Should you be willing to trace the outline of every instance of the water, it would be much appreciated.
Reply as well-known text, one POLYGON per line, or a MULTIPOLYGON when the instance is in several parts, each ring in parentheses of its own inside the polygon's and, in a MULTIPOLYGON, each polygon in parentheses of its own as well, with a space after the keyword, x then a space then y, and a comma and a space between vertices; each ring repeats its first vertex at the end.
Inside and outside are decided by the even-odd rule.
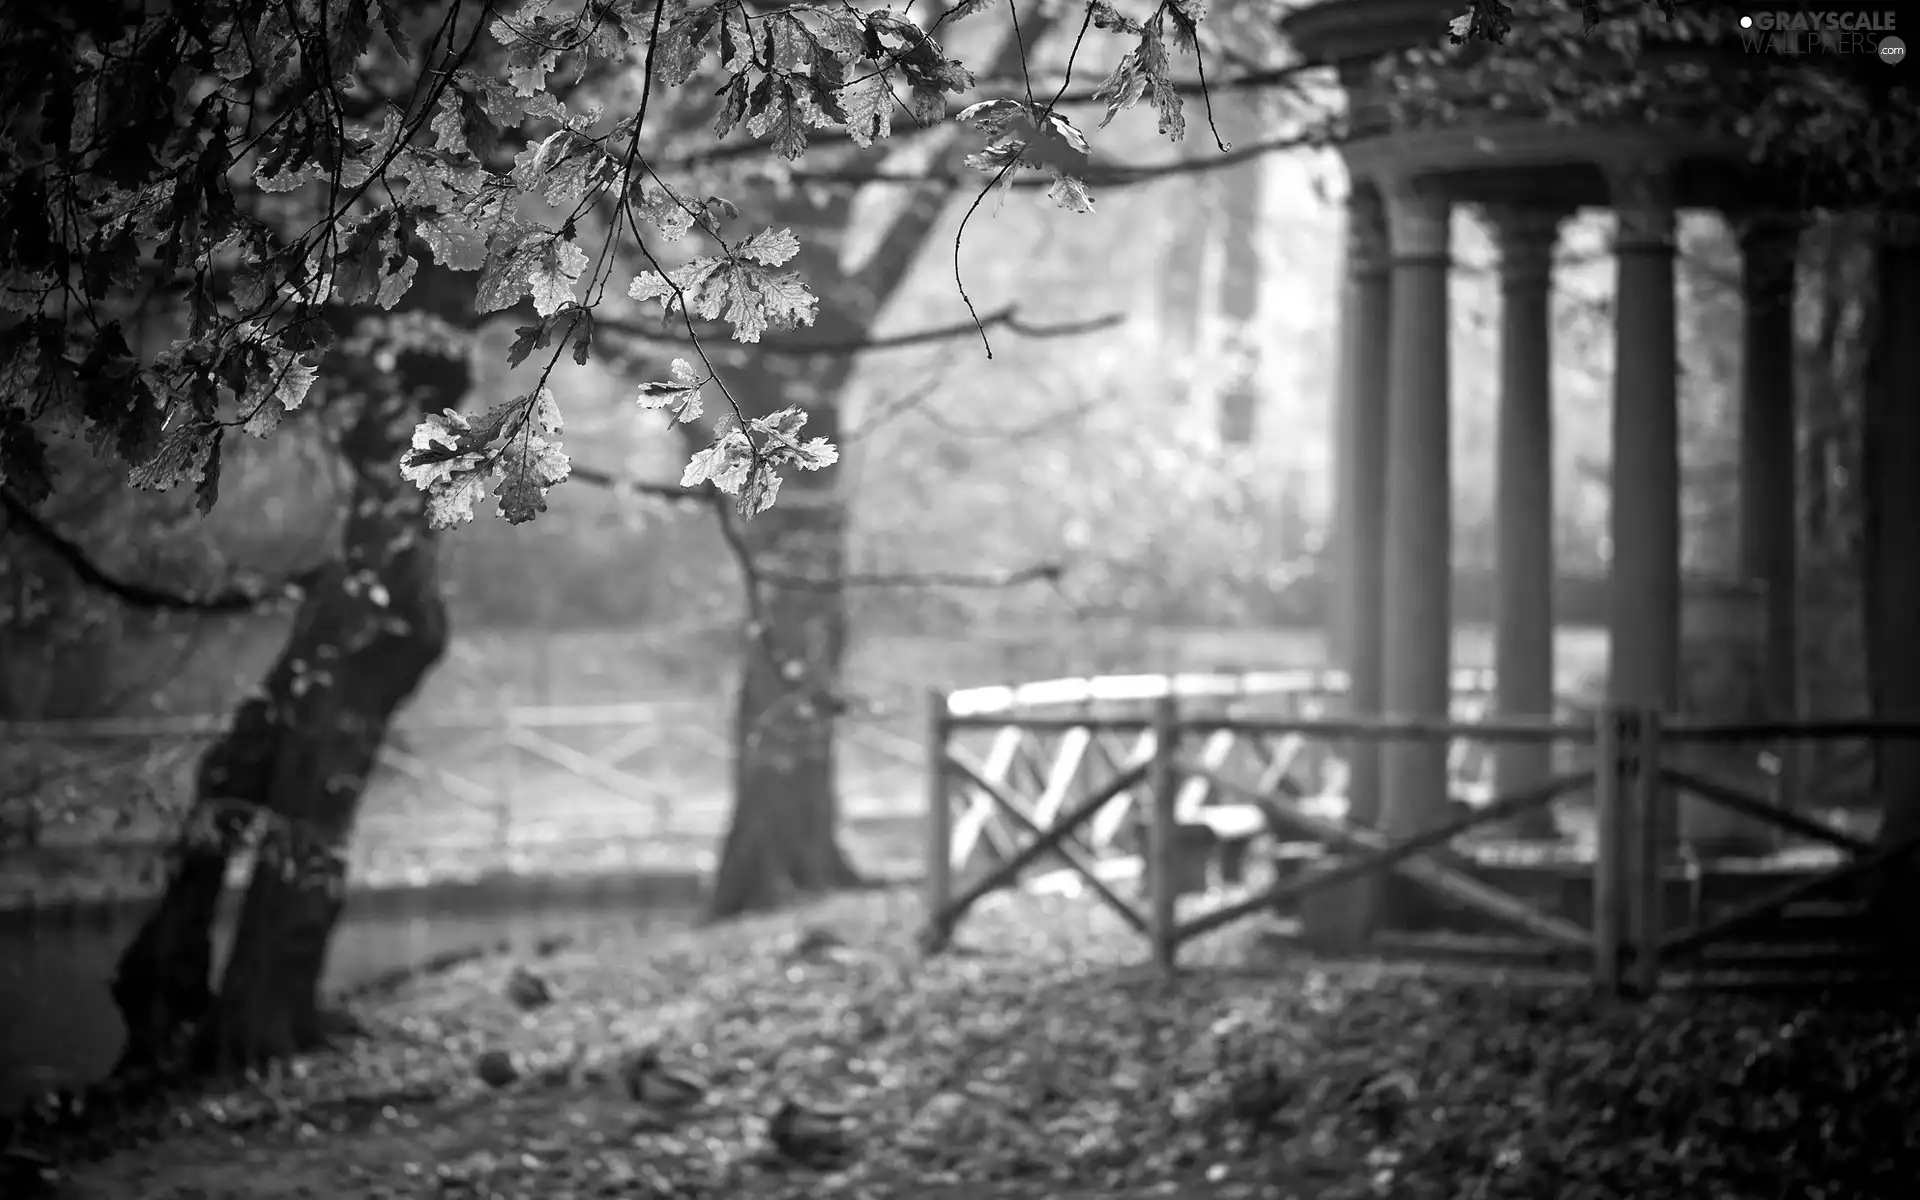
MULTIPOLYGON (((697 897, 693 878, 630 877, 576 882, 519 880, 352 895, 331 949, 323 986, 331 992, 376 981, 440 956, 507 943, 524 952, 546 938, 587 935, 616 923, 684 921, 697 897)), ((0 913, 0 1114, 51 1088, 88 1083, 104 1076, 119 1055, 125 1032, 107 989, 119 954, 138 929, 146 909, 129 904, 64 918, 0 913)), ((217 929, 217 953, 223 955, 233 925, 230 911, 217 929)))

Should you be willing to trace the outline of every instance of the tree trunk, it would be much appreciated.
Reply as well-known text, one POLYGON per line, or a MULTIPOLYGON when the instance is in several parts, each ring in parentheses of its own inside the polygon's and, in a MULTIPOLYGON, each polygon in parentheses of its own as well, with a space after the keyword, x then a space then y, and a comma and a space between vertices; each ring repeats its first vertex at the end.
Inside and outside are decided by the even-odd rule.
POLYGON ((376 468, 356 494, 356 515, 348 521, 347 561, 311 607, 311 618, 288 644, 282 662, 326 662, 329 678, 297 691, 298 674, 276 672, 268 687, 281 711, 288 713, 270 781, 270 806, 290 836, 270 840, 255 864, 221 989, 200 1043, 205 1064, 217 1068, 243 1066, 311 1047, 321 1040, 317 1001, 326 948, 344 899, 347 843, 365 785, 390 721, 446 649, 448 630, 433 542, 416 507, 393 504, 396 497, 367 495, 386 486, 385 471, 376 468), (385 593, 349 583, 371 573, 385 593))
POLYGON ((243 841, 254 818, 254 805, 267 795, 273 763, 275 730, 266 689, 243 702, 228 733, 208 749, 196 769, 196 804, 175 844, 168 883, 156 908, 121 957, 111 991, 126 1028, 126 1044, 115 1073, 134 1074, 178 1066, 187 1037, 212 1012, 212 930, 232 854, 243 841))
MULTIPOLYGON (((1877 718, 1910 720, 1920 715, 1920 606, 1920 348, 1912 336, 1920 317, 1920 245, 1912 229, 1887 230, 1876 251, 1878 317, 1865 388, 1864 489, 1867 658, 1872 711, 1877 718)), ((1908 738, 1877 742, 1875 781, 1883 819, 1881 838, 1889 845, 1920 834, 1920 744, 1908 738)), ((1911 916, 1920 900, 1920 874, 1910 858, 1886 874, 1879 897, 1890 927, 1910 944, 1917 940, 1911 916)))
MULTIPOLYGON (((786 477, 776 507, 736 526, 736 538, 748 565, 749 624, 733 729, 734 808, 708 908, 715 919, 780 905, 793 895, 853 885, 859 878, 838 842, 838 799, 833 740, 847 630, 844 589, 846 512, 838 466, 786 477)), ((772 223, 794 226, 803 244, 799 270, 820 292, 820 313, 814 327, 793 338, 830 341, 860 339, 910 263, 920 238, 900 250, 899 270, 879 282, 837 274, 839 250, 848 231, 850 199, 842 195, 813 211, 795 211, 805 199, 778 206, 772 223)), ((778 361, 764 355, 732 373, 734 395, 754 398, 750 416, 761 416, 793 403, 805 404, 810 417, 804 434, 839 441, 839 397, 854 363, 850 354, 778 361)))
POLYGON ((388 723, 445 649, 448 632, 435 555, 419 494, 399 477, 397 462, 419 411, 457 406, 467 387, 465 366, 427 353, 401 352, 385 374, 377 360, 340 367, 359 392, 336 402, 358 406, 340 441, 357 478, 337 564, 306 593, 287 644, 257 694, 241 705, 232 730, 202 761, 195 814, 181 840, 176 867, 158 907, 121 959, 113 994, 129 1028, 122 1069, 179 1065, 218 1070, 251 1065, 312 1045, 319 1039, 317 991, 327 943, 344 897, 346 845, 362 793, 388 723), (230 854, 257 815, 265 825, 228 964, 217 996, 210 991, 211 928, 230 854), (194 1032, 190 1061, 177 1055, 194 1032))
MULTIPOLYGON (((789 495, 742 530, 757 570, 769 573, 758 590, 763 636, 750 640, 736 702, 733 777, 735 808, 710 904, 716 917, 778 906, 793 895, 854 885, 859 878, 837 841, 837 789, 833 755, 836 693, 846 635, 843 591, 839 586, 845 538, 838 506, 792 503, 789 495), (819 579, 820 586, 778 581, 779 576, 819 579)), ((823 413, 834 413, 832 405, 815 405, 808 432, 823 413)))
MULTIPOLYGON (((793 895, 855 885, 860 879, 838 842, 838 800, 833 741, 836 713, 843 706, 842 659, 847 636, 844 581, 848 516, 839 466, 786 477, 777 506, 736 529, 749 563, 750 629, 736 707, 734 735, 734 808, 708 908, 714 919, 779 905, 793 895)), ((792 226, 803 246, 795 266, 820 296, 816 323, 784 337, 793 346, 840 344, 865 339, 905 278, 952 193, 947 188, 920 188, 892 214, 863 213, 855 227, 853 193, 842 190, 818 206, 803 191, 767 206, 770 224, 792 226), (872 252, 855 268, 845 262, 853 236, 865 244, 875 222, 885 226, 872 252)), ((734 396, 741 397, 751 419, 799 403, 810 413, 805 435, 840 440, 839 399, 857 361, 851 353, 780 356, 764 350, 728 369, 734 396)), ((997 56, 995 77, 1015 74, 1022 63, 1015 39, 1007 38, 997 56)), ((959 167, 949 135, 944 166, 959 167)), ((1030 32, 1026 44, 1037 44, 1042 32, 1030 32)))

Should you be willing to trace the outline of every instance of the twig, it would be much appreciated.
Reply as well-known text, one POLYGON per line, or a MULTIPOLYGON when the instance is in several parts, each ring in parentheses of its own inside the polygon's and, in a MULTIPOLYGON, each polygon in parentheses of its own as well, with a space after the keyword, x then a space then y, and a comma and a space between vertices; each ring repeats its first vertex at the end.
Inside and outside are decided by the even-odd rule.
MULTIPOLYGON (((812 343, 801 340, 768 338, 750 348, 754 355, 817 356, 841 355, 927 344, 975 334, 976 326, 971 320, 894 335, 812 343)), ((1125 313, 1113 312, 1090 318, 1054 323, 1037 323, 1022 319, 1013 305, 981 317, 982 324, 1004 328, 1018 335, 1038 339, 1078 336, 1119 325, 1127 318, 1125 313)), ((693 341, 638 322, 595 317, 594 332, 611 332, 634 340, 674 346, 691 346, 693 341)))
MULTIPOLYGON (((1107 189, 1143 184, 1174 176, 1203 174, 1226 169, 1260 157, 1291 150, 1320 147, 1338 139, 1335 133, 1312 133, 1272 139, 1222 152, 1149 164, 1089 162, 1078 177, 1086 186, 1107 189)), ((851 184, 877 183, 910 185, 940 182, 955 183, 973 182, 979 177, 974 173, 897 171, 880 168, 857 167, 822 170, 795 169, 784 175, 795 183, 851 184)), ((1038 172, 1027 172, 1004 184, 1015 189, 1034 189, 1052 186, 1051 176, 1038 172)))
POLYGON ((1064 576, 1066 565, 1056 562, 1042 562, 1010 570, 976 573, 932 572, 903 572, 872 574, 850 573, 833 578, 811 577, 761 569, 759 578, 782 585, 825 590, 842 587, 897 588, 1003 589, 1039 582, 1058 585, 1064 576))
POLYGON ((599 487, 653 497, 677 503, 704 503, 708 499, 699 489, 683 487, 673 483, 635 479, 596 468, 575 463, 571 468, 569 479, 599 487))

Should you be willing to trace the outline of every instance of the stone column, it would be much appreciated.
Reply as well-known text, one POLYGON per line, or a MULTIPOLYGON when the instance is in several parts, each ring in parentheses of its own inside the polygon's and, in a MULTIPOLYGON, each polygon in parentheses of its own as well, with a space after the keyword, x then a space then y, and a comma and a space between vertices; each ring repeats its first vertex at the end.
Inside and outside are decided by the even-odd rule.
MULTIPOLYGON (((1761 686, 1768 717, 1793 720, 1797 712, 1797 455, 1793 303, 1799 224, 1792 220, 1760 218, 1740 223, 1744 317, 1740 436, 1739 562, 1742 576, 1766 587, 1761 686)), ((1788 741, 1779 746, 1784 797, 1789 800, 1798 781, 1796 745, 1788 741)))
MULTIPOLYGON (((1911 720, 1920 716, 1920 629, 1914 615, 1920 608, 1920 336, 1920 210, 1883 213, 1875 261, 1878 327, 1871 337, 1865 394, 1865 451, 1862 464, 1869 520, 1866 550, 1868 674, 1873 715, 1878 719, 1911 720)), ((1920 740, 1890 738, 1876 742, 1877 792, 1884 816, 1879 842, 1889 846, 1920 833, 1920 740)), ((1881 883, 1879 900, 1890 929, 1897 931, 1906 950, 1920 953, 1920 936, 1911 915, 1920 909, 1920 874, 1909 870, 1881 883)))
MULTIPOLYGON (((1336 582, 1330 598, 1336 662, 1349 674, 1349 710, 1358 715, 1379 715, 1381 703, 1381 627, 1386 485, 1386 361, 1389 321, 1388 251, 1384 209, 1377 190, 1357 180, 1348 200, 1347 278, 1345 282, 1340 393, 1336 418, 1336 582)), ((1377 823, 1379 808, 1379 755, 1375 741, 1355 741, 1349 748, 1349 819, 1369 826, 1377 823)))
MULTIPOLYGON (((1385 194, 1392 260, 1387 403, 1386 497, 1383 632, 1383 707, 1391 715, 1442 720, 1450 711, 1452 511, 1450 489, 1449 304, 1450 203, 1424 180, 1395 180, 1385 194)), ((1382 746, 1382 831, 1400 838, 1444 821, 1447 810, 1447 746, 1440 740, 1391 741, 1382 746)))
MULTIPOLYGON (((1608 697, 1616 703, 1673 711, 1680 697, 1681 526, 1676 354, 1675 213, 1667 176, 1661 163, 1622 164, 1608 172, 1617 219, 1615 320, 1616 328, 1611 480, 1608 697)), ((1678 820, 1671 804, 1664 805, 1660 844, 1674 846, 1678 820)))
MULTIPOLYGON (((1505 715, 1551 717, 1554 713, 1554 531, 1550 305, 1553 252, 1563 214, 1535 209, 1501 207, 1488 210, 1499 249, 1502 296, 1501 390, 1497 434, 1496 503, 1498 586, 1495 644, 1496 710, 1505 715)), ((1506 795, 1545 783, 1552 771, 1551 745, 1506 743, 1495 748, 1496 793, 1506 795)), ((1556 832, 1550 811, 1542 808, 1515 823, 1514 833, 1548 838, 1556 832)))

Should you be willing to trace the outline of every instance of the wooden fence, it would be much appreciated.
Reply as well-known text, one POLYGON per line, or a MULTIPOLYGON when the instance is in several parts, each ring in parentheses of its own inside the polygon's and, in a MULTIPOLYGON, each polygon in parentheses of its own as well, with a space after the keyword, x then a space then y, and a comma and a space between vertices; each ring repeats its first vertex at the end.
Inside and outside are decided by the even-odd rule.
MULTIPOLYGON (((362 803, 353 846, 355 878, 368 882, 406 883, 504 868, 531 871, 642 866, 662 857, 683 868, 716 850, 730 813, 727 708, 721 703, 669 700, 598 705, 505 705, 471 712, 409 712, 393 725, 362 803)), ((6 900, 22 904, 52 870, 77 880, 93 870, 89 863, 150 858, 169 844, 193 798, 193 770, 204 747, 230 730, 228 716, 179 715, 74 721, 0 722, 0 855, 28 894, 6 900)), ((850 786, 844 813, 852 822, 900 822, 906 832, 917 818, 917 773, 923 755, 916 740, 878 725, 848 723, 842 739, 842 774, 850 786)))
MULTIPOLYGON (((1672 764, 1667 756, 1684 745, 1920 737, 1920 722, 1712 723, 1607 707, 1590 720, 1486 719, 1434 721, 1347 718, 1327 711, 1343 680, 1313 673, 1285 672, 1262 675, 1140 676, 1055 681, 930 697, 926 949, 939 951, 971 905, 1053 859, 1148 940, 1154 962, 1171 971, 1183 943, 1285 903, 1340 893, 1340 902, 1309 910, 1306 934, 1321 947, 1348 952, 1390 944, 1420 948, 1423 940, 1374 922, 1387 875, 1520 936, 1502 944, 1520 957, 1582 966, 1605 988, 1652 991, 1669 965, 1690 963, 1804 901, 1845 889, 1915 852, 1915 839, 1885 845, 1790 808, 1773 797, 1672 764), (1678 797, 1682 792, 1828 849, 1832 861, 1776 872, 1783 881, 1720 911, 1667 912, 1674 878, 1698 878, 1700 869, 1676 840, 1678 797), (1342 805, 1323 795, 1345 742, 1447 741, 1450 791, 1472 797, 1437 826, 1395 838, 1346 820, 1342 805), (1489 882, 1473 851, 1472 835, 1577 793, 1591 799, 1593 826, 1582 875, 1591 895, 1582 921, 1489 882), (1510 795, 1476 795, 1469 747, 1524 741, 1565 746, 1557 775, 1510 795), (1252 889, 1228 863, 1253 842, 1287 842, 1313 842, 1318 862, 1252 889), (1130 824, 1142 831, 1139 896, 1129 899, 1113 854, 1130 824), (1194 846, 1211 846, 1221 887, 1207 888, 1195 870, 1194 846)), ((1455 708, 1476 710, 1486 681, 1469 671, 1454 681, 1467 695, 1455 708)), ((1783 965, 1802 960, 1776 947, 1762 954, 1783 965)), ((1747 946, 1724 961, 1742 965, 1757 951, 1747 946)))

